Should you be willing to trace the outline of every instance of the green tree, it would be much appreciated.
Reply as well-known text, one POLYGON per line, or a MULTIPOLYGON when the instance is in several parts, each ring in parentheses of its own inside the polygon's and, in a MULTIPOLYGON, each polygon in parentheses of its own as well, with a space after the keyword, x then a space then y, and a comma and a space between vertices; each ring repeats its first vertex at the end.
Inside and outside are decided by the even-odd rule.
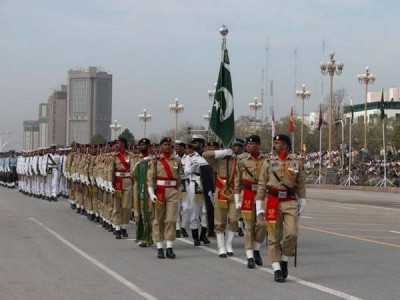
POLYGON ((99 134, 97 134, 93 136, 92 137, 90 141, 91 144, 104 144, 106 143, 106 139, 101 135, 99 134))
POLYGON ((122 137, 126 139, 128 143, 128 145, 132 145, 135 144, 135 138, 128 128, 127 128, 117 137, 122 137))

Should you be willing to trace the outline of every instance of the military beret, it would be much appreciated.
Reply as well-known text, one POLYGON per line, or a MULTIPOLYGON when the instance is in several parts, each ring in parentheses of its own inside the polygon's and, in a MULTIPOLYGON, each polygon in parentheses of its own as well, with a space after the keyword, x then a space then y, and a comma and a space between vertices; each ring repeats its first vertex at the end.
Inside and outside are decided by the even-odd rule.
POLYGON ((247 138, 247 142, 254 142, 260 144, 261 142, 260 136, 256 135, 252 135, 248 137, 247 138))
POLYGON ((147 138, 141 138, 138 142, 139 145, 143 143, 149 145, 150 145, 150 140, 147 138))
POLYGON ((276 134, 273 140, 275 141, 278 140, 285 142, 288 146, 290 150, 291 148, 291 141, 289 137, 290 136, 288 136, 284 134, 278 134, 277 136, 276 134))
POLYGON ((167 142, 170 143, 171 143, 171 138, 167 137, 165 137, 161 139, 159 144, 162 145, 162 144, 167 142))
POLYGON ((115 142, 119 141, 125 144, 125 146, 129 146, 128 145, 126 138, 122 137, 118 137, 115 141, 115 142))

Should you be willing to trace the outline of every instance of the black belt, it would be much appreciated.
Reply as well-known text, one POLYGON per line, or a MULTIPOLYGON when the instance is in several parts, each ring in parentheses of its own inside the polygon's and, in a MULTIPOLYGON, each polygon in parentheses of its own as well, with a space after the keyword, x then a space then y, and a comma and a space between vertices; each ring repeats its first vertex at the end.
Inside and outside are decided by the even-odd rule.
POLYGON ((268 194, 279 198, 280 199, 294 199, 295 201, 296 197, 295 192, 292 190, 281 191, 273 190, 268 190, 268 194), (286 197, 278 197, 280 196, 282 192, 287 192, 286 197))

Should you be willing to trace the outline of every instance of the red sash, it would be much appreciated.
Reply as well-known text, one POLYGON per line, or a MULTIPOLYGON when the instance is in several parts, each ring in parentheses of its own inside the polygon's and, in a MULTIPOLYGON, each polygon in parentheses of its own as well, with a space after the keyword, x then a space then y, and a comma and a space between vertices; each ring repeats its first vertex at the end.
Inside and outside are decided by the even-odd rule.
POLYGON ((253 184, 257 184, 254 182, 248 180, 244 180, 242 181, 243 185, 243 193, 242 204, 241 209, 243 218, 246 220, 251 220, 255 196, 257 192, 256 190, 254 191, 251 189, 246 188, 248 187, 252 187, 253 184))
MULTIPOLYGON (((115 197, 120 198, 122 198, 123 181, 123 177, 117 176, 116 175, 114 179, 115 185, 115 197)), ((126 161, 124 156, 119 152, 117 155, 117 157, 121 164, 123 165, 125 169, 123 170, 119 169, 114 171, 118 172, 125 172, 130 170, 130 166, 126 161)))
MULTIPOLYGON (((167 187, 165 186, 157 185, 156 188, 156 195, 157 197, 156 208, 160 209, 164 204, 165 202, 165 191, 167 187)), ((170 166, 168 163, 167 159, 163 158, 157 160, 163 165, 163 166, 167 175, 167 177, 159 177, 157 176, 156 180, 174 180, 173 174, 170 166)), ((176 186, 173 187, 176 189, 176 186)))
POLYGON ((278 210, 279 206, 279 198, 275 196, 271 195, 267 195, 267 201, 265 212, 266 210, 265 219, 266 217, 267 227, 268 231, 274 231, 276 227, 276 223, 278 210))

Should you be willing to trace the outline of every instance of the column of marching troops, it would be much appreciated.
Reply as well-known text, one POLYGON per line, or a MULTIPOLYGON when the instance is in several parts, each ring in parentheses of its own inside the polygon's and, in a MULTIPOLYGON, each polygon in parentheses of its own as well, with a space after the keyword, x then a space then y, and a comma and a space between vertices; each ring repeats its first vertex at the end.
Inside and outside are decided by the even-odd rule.
POLYGON ((17 185, 20 193, 54 202, 60 197, 68 198, 72 209, 78 214, 86 215, 89 220, 101 224, 103 228, 113 233, 116 239, 128 238, 127 227, 132 218, 135 224, 135 238, 139 246, 146 247, 156 244, 158 258, 175 258, 174 247, 174 238, 187 237, 190 230, 194 246, 210 244, 209 236, 216 237, 219 257, 223 258, 234 255, 233 242, 236 235, 243 236, 248 268, 253 269, 264 264, 259 251, 268 238, 268 256, 273 268, 275 281, 284 282, 288 275, 288 259, 295 255, 298 232, 298 218, 306 206, 305 177, 302 162, 290 154, 291 141, 287 135, 279 134, 273 138, 276 155, 270 156, 260 153, 261 140, 259 136, 253 134, 244 140, 236 138, 229 149, 219 149, 218 143, 207 143, 202 135, 194 135, 188 145, 181 141, 172 141, 167 137, 160 140, 159 144, 151 144, 149 139, 143 137, 136 146, 128 146, 126 139, 121 137, 104 145, 83 145, 75 144, 70 148, 56 150, 55 146, 45 149, 22 153, 17 157, 14 152, 0 154, 0 184, 11 188, 17 185), (207 187, 210 177, 214 188, 211 194, 207 187), (211 170, 208 179, 204 170, 211 170), (207 205, 207 196, 213 206, 207 205))

